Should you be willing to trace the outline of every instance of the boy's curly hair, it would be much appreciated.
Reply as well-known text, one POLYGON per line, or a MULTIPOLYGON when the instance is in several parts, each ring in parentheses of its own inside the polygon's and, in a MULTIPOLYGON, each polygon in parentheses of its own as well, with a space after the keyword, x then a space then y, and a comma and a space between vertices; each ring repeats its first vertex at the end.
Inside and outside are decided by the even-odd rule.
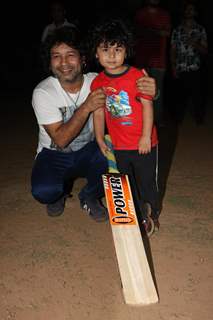
POLYGON ((85 54, 82 44, 80 32, 76 27, 65 26, 54 30, 50 35, 48 35, 44 43, 42 44, 41 49, 41 56, 45 73, 48 75, 52 74, 50 68, 51 53, 51 49, 55 46, 64 43, 69 46, 79 51, 81 57, 83 57, 85 54))
POLYGON ((134 42, 134 38, 132 30, 129 25, 119 18, 114 18, 110 19, 106 19, 94 26, 89 32, 88 37, 88 41, 87 45, 89 50, 90 58, 95 57, 96 51, 98 46, 102 43, 107 46, 116 44, 119 46, 124 46, 126 49, 127 59, 131 58, 133 55, 134 42))

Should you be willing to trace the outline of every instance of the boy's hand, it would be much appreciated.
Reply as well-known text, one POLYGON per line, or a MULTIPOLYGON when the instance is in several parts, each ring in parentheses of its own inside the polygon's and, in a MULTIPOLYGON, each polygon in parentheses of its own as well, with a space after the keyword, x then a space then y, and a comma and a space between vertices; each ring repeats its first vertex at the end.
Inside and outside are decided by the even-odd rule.
POLYGON ((139 154, 146 154, 150 152, 151 150, 151 138, 149 137, 144 137, 142 136, 139 140, 138 146, 138 150, 139 154))
POLYGON ((106 158, 107 156, 107 152, 109 152, 110 151, 107 145, 105 143, 103 139, 102 141, 98 141, 98 144, 101 151, 106 158))

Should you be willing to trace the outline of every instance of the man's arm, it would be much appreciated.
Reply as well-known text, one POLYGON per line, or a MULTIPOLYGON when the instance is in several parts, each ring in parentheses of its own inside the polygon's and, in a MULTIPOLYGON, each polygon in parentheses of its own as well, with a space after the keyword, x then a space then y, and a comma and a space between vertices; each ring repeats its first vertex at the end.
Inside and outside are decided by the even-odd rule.
POLYGON ((188 43, 190 43, 188 44, 192 46, 201 54, 206 55, 208 52, 208 45, 206 40, 204 39, 199 40, 191 38, 192 39, 189 39, 188 43))
POLYGON ((92 112, 103 106, 105 103, 105 95, 103 89, 98 89, 89 94, 89 95, 85 101, 76 111, 70 119, 64 124, 62 121, 46 125, 43 125, 48 134, 54 142, 58 147, 63 148, 71 142, 79 133, 85 124, 91 112, 92 112))

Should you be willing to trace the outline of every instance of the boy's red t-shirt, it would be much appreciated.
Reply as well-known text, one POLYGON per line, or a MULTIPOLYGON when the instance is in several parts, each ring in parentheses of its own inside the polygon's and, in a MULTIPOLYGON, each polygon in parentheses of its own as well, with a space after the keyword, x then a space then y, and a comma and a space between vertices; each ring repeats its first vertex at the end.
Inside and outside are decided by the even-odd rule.
MULTIPOLYGON (((143 119, 142 110, 143 106, 137 98, 138 96, 142 96, 146 99, 150 100, 150 96, 144 96, 139 93, 136 84, 136 80, 144 75, 143 72, 131 66, 128 70, 120 75, 108 75, 103 71, 94 79, 91 85, 91 89, 92 91, 98 88, 103 87, 107 96, 105 110, 105 114, 106 124, 115 150, 137 150, 139 139, 142 134, 143 119)), ((155 126, 153 126, 152 135, 151 137, 152 147, 156 146, 158 143, 157 131, 155 126)))

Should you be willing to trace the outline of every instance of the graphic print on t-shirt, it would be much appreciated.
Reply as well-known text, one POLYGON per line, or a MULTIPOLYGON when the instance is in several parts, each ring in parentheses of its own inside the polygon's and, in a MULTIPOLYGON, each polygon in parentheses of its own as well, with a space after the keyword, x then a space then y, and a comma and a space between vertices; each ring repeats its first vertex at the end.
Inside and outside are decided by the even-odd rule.
POLYGON ((127 93, 123 90, 122 89, 119 93, 116 89, 109 87, 105 88, 104 88, 107 95, 106 102, 106 107, 108 111, 111 115, 112 117, 119 118, 127 116, 131 114, 132 112, 132 108, 129 103, 129 97, 127 93))

